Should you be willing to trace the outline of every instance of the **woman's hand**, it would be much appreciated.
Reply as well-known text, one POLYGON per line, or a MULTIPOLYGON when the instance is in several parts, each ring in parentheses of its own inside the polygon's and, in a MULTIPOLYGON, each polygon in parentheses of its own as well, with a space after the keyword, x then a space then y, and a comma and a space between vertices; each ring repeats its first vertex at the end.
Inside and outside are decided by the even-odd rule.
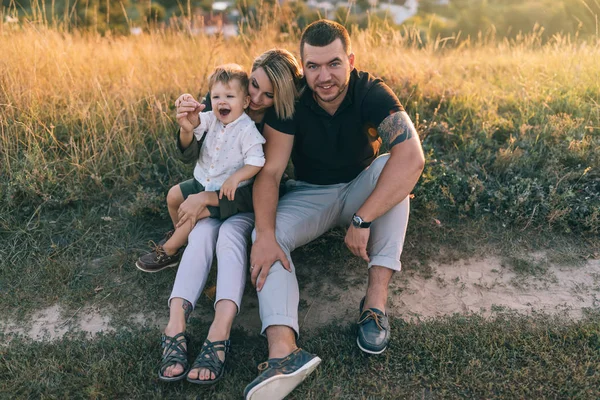
POLYGON ((176 109, 177 115, 176 113, 177 122, 184 131, 191 132, 200 125, 199 113, 207 106, 196 101, 192 95, 188 94, 182 94, 175 102, 176 109))
POLYGON ((176 228, 180 228, 182 226, 190 220, 192 228, 194 227, 196 223, 202 217, 200 217, 206 206, 202 193, 195 194, 189 195, 187 199, 181 204, 178 210, 178 216, 179 220, 177 224, 176 228))

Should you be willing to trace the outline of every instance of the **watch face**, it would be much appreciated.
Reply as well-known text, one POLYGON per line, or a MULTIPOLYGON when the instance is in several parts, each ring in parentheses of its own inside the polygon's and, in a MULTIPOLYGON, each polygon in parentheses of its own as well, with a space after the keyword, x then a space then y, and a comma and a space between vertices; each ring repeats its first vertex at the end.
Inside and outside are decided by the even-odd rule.
POLYGON ((355 215, 354 215, 352 219, 352 222, 355 227, 360 227, 361 223, 363 222, 361 218, 359 216, 355 215))

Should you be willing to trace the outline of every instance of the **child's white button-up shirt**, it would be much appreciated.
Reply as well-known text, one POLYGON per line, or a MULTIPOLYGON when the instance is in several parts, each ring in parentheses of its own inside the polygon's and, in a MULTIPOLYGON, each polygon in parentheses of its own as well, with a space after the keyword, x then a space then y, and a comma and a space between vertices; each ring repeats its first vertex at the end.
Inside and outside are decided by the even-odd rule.
MULTIPOLYGON (((219 121, 212 111, 199 113, 201 123, 194 131, 195 138, 199 141, 206 132, 206 138, 201 148, 199 157, 194 170, 194 178, 204 186, 206 191, 218 191, 228 177, 245 165, 250 165, 261 167, 265 165, 265 159, 262 145, 266 142, 249 116, 245 112, 234 121, 226 125, 219 121)), ((240 183, 238 187, 246 186, 251 183, 252 179, 240 183)))

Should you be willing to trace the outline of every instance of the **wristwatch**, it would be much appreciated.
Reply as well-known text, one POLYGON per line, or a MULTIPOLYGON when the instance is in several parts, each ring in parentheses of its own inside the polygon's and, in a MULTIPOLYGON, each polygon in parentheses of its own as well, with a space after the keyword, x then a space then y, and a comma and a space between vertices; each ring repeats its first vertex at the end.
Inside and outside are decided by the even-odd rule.
POLYGON ((355 214, 354 214, 352 218, 352 225, 357 228, 369 228, 372 222, 368 222, 364 221, 361 217, 355 214))

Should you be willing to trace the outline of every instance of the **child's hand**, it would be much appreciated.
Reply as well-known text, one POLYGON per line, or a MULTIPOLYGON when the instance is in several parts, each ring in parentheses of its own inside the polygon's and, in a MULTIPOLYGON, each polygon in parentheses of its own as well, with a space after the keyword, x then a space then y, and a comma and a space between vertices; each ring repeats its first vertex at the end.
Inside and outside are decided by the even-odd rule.
POLYGON ((196 101, 192 95, 188 94, 183 94, 174 102, 177 109, 176 119, 182 129, 188 132, 192 132, 194 128, 200 125, 199 113, 207 106, 196 101))
POLYGON ((219 195, 219 199, 223 199, 222 198, 224 194, 230 201, 234 200, 235 193, 239 184, 239 181, 232 176, 230 176, 224 183, 221 188, 220 191, 219 195))

